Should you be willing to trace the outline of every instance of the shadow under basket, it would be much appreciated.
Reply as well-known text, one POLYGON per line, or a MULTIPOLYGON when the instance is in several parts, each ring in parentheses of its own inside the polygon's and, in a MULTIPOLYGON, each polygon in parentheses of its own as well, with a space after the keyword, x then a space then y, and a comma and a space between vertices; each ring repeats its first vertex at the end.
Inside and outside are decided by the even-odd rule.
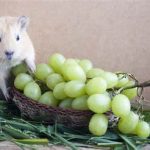
POLYGON ((93 112, 86 110, 83 111, 70 109, 65 109, 57 107, 53 107, 42 104, 23 95, 21 92, 14 88, 11 88, 11 92, 12 100, 19 109, 21 111, 21 115, 24 117, 34 121, 36 121, 47 124, 54 124, 55 122, 65 125, 63 126, 74 128, 87 127, 89 123, 90 119, 93 114, 93 112))

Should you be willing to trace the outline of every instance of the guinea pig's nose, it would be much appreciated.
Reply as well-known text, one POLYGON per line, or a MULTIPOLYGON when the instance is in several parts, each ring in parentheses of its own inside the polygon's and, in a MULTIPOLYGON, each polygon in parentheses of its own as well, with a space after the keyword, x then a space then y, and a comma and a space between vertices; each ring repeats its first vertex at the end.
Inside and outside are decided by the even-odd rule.
POLYGON ((14 53, 13 51, 5 51, 5 55, 7 56, 7 59, 11 60, 14 53))

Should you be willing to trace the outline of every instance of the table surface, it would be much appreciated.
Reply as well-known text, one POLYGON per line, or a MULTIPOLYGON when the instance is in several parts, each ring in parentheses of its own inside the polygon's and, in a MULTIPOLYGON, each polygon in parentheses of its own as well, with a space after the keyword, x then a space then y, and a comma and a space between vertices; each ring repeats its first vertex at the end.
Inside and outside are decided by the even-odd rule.
MULTIPOLYGON (((21 150, 21 148, 20 148, 14 144, 10 142, 4 141, 5 142, 0 142, 0 150, 6 150, 4 149, 9 150, 21 150)), ((69 148, 62 146, 49 146, 51 147, 43 146, 35 146, 36 150, 71 150, 69 148)), ((148 145, 142 150, 150 150, 150 145, 148 145)), ((93 149, 89 148, 90 149, 84 148, 80 148, 80 150, 95 150, 97 149, 93 149)), ((99 150, 109 150, 109 148, 99 148, 99 150)), ((28 150, 27 148, 26 150, 28 150)))

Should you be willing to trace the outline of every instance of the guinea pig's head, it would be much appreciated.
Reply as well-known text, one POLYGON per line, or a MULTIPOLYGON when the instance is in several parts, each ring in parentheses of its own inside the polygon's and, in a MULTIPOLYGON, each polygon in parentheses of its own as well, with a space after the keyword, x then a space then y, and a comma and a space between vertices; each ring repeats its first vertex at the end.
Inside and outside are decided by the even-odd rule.
POLYGON ((19 58, 22 52, 22 48, 24 44, 26 32, 26 29, 29 23, 29 19, 27 17, 23 16, 19 17, 0 17, 0 61, 8 61, 10 62, 14 60, 19 58))

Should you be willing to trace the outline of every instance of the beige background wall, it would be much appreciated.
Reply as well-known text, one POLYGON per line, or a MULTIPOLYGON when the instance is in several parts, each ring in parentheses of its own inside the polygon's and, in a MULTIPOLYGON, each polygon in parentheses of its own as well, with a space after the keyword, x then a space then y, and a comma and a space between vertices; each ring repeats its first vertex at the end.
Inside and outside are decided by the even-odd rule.
MULTIPOLYGON (((14 16, 25 15, 29 16, 31 20, 29 29, 29 33, 33 41, 36 51, 37 62, 47 61, 47 57, 54 52, 60 52, 68 57, 90 58, 95 65, 108 70, 116 71, 121 70, 133 73, 142 81, 150 79, 150 65, 149 67, 150 59, 150 0, 0 0, 0 16, 9 15, 14 16)), ((150 89, 146 89, 146 95, 150 100, 150 89)))

